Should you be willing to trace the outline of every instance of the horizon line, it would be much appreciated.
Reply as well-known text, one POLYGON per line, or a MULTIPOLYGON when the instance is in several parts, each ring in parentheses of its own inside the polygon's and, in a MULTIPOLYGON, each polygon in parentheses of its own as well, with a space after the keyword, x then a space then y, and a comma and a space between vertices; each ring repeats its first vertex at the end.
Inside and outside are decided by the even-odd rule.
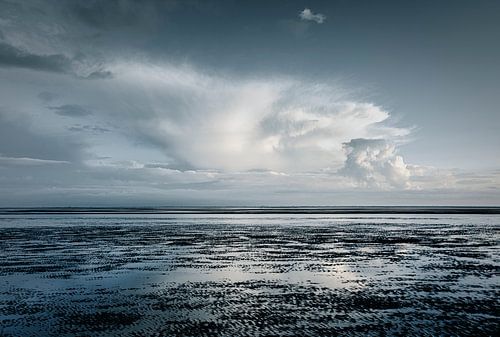
POLYGON ((417 206, 409 205, 403 206, 400 205, 396 206, 120 206, 116 207, 102 206, 59 206, 37 207, 0 207, 0 215, 45 214, 500 214, 500 206, 417 206))

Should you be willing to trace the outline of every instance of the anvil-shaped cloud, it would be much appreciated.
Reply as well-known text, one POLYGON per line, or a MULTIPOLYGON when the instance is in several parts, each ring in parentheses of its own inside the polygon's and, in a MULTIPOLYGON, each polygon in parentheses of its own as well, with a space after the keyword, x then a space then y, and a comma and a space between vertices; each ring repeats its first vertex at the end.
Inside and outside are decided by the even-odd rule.
POLYGON ((128 135, 161 149, 177 168, 212 169, 234 171, 261 169, 291 172, 313 171, 340 168, 346 158, 342 144, 356 138, 374 138, 394 141, 409 134, 409 128, 389 126, 390 113, 372 103, 353 100, 347 91, 336 84, 307 82, 289 78, 240 79, 219 75, 209 75, 186 66, 140 64, 136 62, 118 64, 110 68, 120 76, 115 79, 117 85, 98 89, 90 96, 98 98, 89 105, 97 107, 102 103, 103 119, 129 131, 128 135), (115 103, 109 106, 106 102, 115 103))

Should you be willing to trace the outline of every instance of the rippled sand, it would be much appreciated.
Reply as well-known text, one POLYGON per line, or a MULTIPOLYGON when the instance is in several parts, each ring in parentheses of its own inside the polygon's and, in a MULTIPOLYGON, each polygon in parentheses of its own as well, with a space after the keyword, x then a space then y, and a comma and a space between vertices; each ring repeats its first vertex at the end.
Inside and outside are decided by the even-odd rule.
POLYGON ((410 335, 421 336, 450 335, 493 336, 499 332, 499 220, 494 216, 337 216, 263 215, 169 216, 114 216, 92 215, 47 216, 26 215, 0 217, 0 336, 250 336, 410 335))

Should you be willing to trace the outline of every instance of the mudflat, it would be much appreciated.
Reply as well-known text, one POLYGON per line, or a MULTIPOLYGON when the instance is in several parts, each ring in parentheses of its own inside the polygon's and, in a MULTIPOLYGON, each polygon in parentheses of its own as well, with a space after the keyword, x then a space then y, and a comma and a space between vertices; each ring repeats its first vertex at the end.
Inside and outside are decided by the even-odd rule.
POLYGON ((178 214, 5 214, 0 216, 0 336, 245 336, 410 335, 420 336, 449 335, 491 336, 499 332, 500 221, 497 215, 426 214, 345 214, 178 214))

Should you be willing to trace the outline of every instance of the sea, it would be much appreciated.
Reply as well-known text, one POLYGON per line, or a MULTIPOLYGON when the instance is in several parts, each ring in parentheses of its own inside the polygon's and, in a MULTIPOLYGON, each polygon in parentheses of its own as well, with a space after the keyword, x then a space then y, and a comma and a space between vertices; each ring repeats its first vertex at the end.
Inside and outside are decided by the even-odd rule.
POLYGON ((286 208, 88 208, 0 209, 0 336, 498 336, 500 329, 500 208, 379 207, 365 208, 300 207, 286 208))

